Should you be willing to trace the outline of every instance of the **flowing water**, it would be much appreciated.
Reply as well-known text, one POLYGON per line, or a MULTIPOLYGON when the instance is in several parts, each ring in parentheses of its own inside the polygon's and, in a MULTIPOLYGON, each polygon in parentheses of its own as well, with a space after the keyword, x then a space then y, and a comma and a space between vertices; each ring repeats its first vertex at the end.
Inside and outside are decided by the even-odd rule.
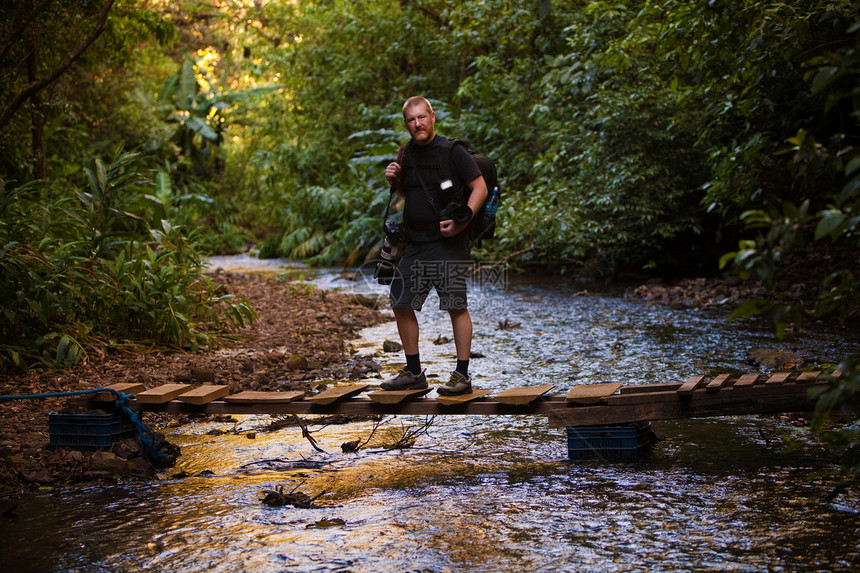
MULTIPOLYGON (((568 461, 565 430, 548 428, 545 418, 524 416, 474 417, 404 417, 311 429, 324 453, 316 452, 295 428, 263 432, 271 417, 241 416, 237 430, 257 430, 255 440, 241 434, 209 435, 212 429, 231 430, 234 424, 203 422, 183 426, 168 436, 183 449, 178 467, 189 476, 150 483, 47 492, 22 499, 14 518, 0 518, 0 572, 86 571, 261 572, 297 571, 851 571, 860 568, 860 492, 842 494, 828 502, 832 479, 809 479, 812 472, 831 467, 821 451, 806 442, 793 417, 731 417, 653 423, 661 439, 645 457, 632 462, 568 461), (278 486, 319 496, 313 509, 264 506, 261 492, 278 486), (417 433, 412 449, 386 450, 406 432, 417 433), (371 438, 359 453, 342 454, 341 443, 371 438), (792 451, 784 446, 788 437, 807 445, 792 451)), ((496 276, 471 286, 476 357, 471 366, 475 386, 497 390, 527 384, 554 384, 560 393, 575 384, 599 382, 649 383, 682 380, 691 375, 753 372, 743 359, 748 348, 762 346, 790 348, 816 364, 833 364, 857 341, 852 334, 832 329, 805 330, 777 343, 766 323, 727 324, 724 313, 691 309, 676 310, 629 301, 613 293, 594 294, 594 285, 496 276)), ((436 310, 432 296, 421 315, 423 360, 433 384, 446 379, 454 357, 447 314, 436 310)), ((402 364, 402 353, 381 353, 382 341, 398 339, 392 322, 366 329, 354 343, 355 353, 375 356, 386 377, 402 364)), ((344 283, 336 274, 293 269, 324 288, 382 293, 371 281, 344 283)), ((238 263, 259 267, 256 261, 239 259, 238 263)), ((236 258, 217 261, 235 267, 236 258)))

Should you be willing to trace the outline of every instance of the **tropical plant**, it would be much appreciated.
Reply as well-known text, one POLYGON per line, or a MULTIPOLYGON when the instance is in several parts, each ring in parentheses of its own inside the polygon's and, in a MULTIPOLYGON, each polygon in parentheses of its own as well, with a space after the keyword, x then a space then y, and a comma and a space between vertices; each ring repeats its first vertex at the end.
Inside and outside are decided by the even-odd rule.
POLYGON ((116 346, 145 344, 192 349, 220 344, 231 327, 255 319, 252 307, 243 299, 217 293, 214 285, 203 273, 205 264, 193 244, 193 239, 164 219, 155 230, 127 209, 138 203, 128 184, 140 177, 134 169, 135 155, 118 151, 110 164, 96 159, 95 168, 86 170, 90 188, 48 204, 41 199, 39 185, 31 184, 15 188, 4 187, 0 199, 0 271, 0 313, 4 319, 0 328, 0 367, 66 367, 85 359, 89 352, 104 352, 116 346))

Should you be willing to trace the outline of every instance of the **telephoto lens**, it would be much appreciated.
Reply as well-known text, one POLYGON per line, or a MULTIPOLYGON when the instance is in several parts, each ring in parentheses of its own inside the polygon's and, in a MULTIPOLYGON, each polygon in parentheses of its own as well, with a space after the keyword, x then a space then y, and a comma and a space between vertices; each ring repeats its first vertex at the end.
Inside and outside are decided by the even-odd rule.
POLYGON ((404 230, 399 224, 393 221, 387 221, 384 226, 384 231, 385 235, 380 255, 380 259, 377 265, 374 275, 379 284, 386 285, 390 284, 393 280, 396 267, 403 250, 404 230))
POLYGON ((387 285, 392 283, 397 261, 399 258, 402 247, 400 244, 393 244, 386 235, 384 240, 380 255, 380 260, 377 264, 376 271, 374 275, 380 285, 387 285))

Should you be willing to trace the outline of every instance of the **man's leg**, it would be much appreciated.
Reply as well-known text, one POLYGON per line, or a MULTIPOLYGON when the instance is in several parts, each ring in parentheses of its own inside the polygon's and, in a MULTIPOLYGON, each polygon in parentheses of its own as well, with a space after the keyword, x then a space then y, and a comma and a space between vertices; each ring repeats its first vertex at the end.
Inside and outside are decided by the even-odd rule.
POLYGON ((393 310, 398 330, 405 354, 410 355, 415 355, 419 353, 419 324, 414 310, 410 308, 395 308, 393 310))
POLYGON ((437 392, 442 396, 462 394, 471 391, 471 378, 468 373, 469 361, 471 351, 472 329, 472 323, 470 315, 467 309, 449 310, 451 318, 457 358, 457 365, 448 382, 444 385, 437 388, 437 392))
POLYGON ((420 367, 420 358, 418 353, 419 343, 419 327, 415 311, 410 308, 393 308, 395 318, 407 362, 407 367, 399 372, 397 376, 381 384, 382 390, 395 390, 427 388, 426 376, 420 367))
POLYGON ((470 358, 471 350, 471 345, 473 330, 473 326, 468 309, 461 309, 457 310, 450 310, 449 313, 451 317, 453 334, 455 343, 456 355, 458 362, 458 366, 462 366, 461 362, 465 361, 466 371, 462 373, 467 375, 468 362, 470 358))

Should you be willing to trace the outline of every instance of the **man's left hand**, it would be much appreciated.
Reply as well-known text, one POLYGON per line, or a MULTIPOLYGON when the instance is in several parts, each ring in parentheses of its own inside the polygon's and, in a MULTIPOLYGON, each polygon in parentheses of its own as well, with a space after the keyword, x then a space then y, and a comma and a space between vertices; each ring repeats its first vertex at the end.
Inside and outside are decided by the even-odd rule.
POLYGON ((440 221, 440 232, 442 236, 446 238, 455 236, 461 232, 468 227, 469 223, 456 223, 451 219, 440 221))

